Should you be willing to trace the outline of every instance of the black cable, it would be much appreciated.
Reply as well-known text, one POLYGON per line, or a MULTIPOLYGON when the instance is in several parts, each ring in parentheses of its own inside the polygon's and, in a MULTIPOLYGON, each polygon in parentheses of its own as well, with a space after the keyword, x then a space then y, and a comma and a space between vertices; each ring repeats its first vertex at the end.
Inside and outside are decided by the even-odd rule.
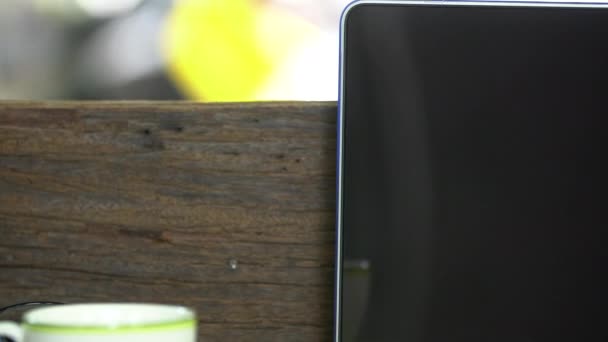
POLYGON ((7 310, 15 308, 28 306, 39 305, 60 305, 64 303, 58 302, 44 301, 40 301, 38 302, 27 302, 19 303, 0 308, 0 313, 2 313, 7 310))
MULTIPOLYGON (((37 301, 39 302, 33 301, 35 302, 27 302, 19 303, 7 306, 0 308, 0 314, 9 309, 22 307, 38 305, 57 305, 64 304, 59 302, 41 301, 37 301)), ((15 341, 7 337, 1 336, 0 337, 0 342, 15 342, 15 341)))

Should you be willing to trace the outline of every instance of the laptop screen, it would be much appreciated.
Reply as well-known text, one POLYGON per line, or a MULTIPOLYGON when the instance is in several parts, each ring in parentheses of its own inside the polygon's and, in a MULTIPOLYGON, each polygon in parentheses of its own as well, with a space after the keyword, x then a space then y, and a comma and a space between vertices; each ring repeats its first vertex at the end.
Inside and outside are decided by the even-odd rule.
POLYGON ((406 341, 411 342, 507 342, 608 341, 608 190, 608 125, 608 8, 525 7, 521 6, 361 4, 347 12, 344 24, 341 186, 341 250, 338 329, 342 342, 406 341))

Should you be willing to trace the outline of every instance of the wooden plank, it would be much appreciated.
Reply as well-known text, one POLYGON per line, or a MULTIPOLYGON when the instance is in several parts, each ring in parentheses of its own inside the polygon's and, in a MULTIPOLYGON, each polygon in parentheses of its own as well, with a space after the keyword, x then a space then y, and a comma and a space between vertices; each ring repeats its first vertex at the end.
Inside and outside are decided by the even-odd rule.
POLYGON ((335 103, 279 103, 215 104, 135 102, 49 103, 4 102, 0 104, 0 306, 28 300, 50 300, 68 302, 111 301, 139 301, 184 304, 196 308, 200 321, 200 341, 330 341, 332 322, 332 283, 334 240, 336 109, 335 103))

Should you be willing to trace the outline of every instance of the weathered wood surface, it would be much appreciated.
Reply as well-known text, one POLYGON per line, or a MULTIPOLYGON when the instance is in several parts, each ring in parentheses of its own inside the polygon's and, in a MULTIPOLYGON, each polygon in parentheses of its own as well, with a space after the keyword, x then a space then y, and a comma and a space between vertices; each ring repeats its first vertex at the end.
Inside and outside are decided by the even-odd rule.
POLYGON ((184 304, 195 308, 200 318, 200 341, 328 341, 331 335, 332 282, 334 243, 335 135, 336 109, 333 103, 207 104, 135 102, 119 103, 20 103, 0 102, 0 306, 27 300, 51 300, 69 302, 110 301, 140 301, 184 304))

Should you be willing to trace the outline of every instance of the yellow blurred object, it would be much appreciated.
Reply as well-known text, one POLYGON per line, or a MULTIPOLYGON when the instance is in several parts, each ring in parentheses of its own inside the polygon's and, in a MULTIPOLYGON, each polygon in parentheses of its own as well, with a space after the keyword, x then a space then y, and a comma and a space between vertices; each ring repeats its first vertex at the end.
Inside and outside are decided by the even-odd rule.
POLYGON ((292 50, 300 43, 316 33, 316 28, 299 18, 265 4, 258 0, 181 0, 175 2, 175 6, 168 17, 163 38, 163 49, 167 60, 169 72, 179 88, 191 99, 210 101, 242 101, 269 100, 260 97, 261 88, 265 88, 273 73, 292 50))

